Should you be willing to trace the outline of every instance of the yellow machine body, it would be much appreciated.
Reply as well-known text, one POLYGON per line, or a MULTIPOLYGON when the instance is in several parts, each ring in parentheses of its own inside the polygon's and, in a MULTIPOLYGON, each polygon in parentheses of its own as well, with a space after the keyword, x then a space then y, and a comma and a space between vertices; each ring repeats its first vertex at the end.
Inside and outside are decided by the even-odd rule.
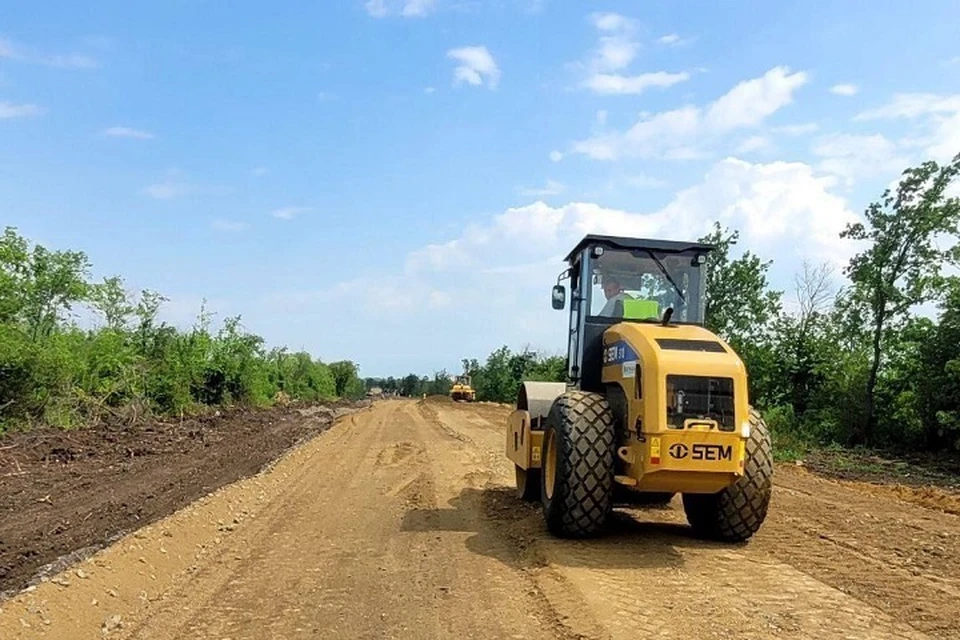
POLYGON ((531 417, 529 411, 523 410, 518 410, 511 413, 508 419, 507 450, 507 456, 518 466, 523 469, 540 468, 541 464, 541 457, 543 433, 542 429, 534 430, 531 425, 531 417))
MULTIPOLYGON (((732 484, 744 474, 745 450, 750 428, 746 369, 742 361, 731 348, 714 334, 701 326, 621 322, 610 327, 603 334, 602 380, 612 404, 621 389, 618 432, 616 482, 632 490, 658 492, 714 493, 732 484), (668 419, 668 407, 676 406, 676 389, 669 381, 672 376, 696 377, 730 380, 733 394, 733 419, 722 425, 713 419, 687 417, 680 425, 677 418, 668 419)), ((540 468, 544 411, 535 416, 528 409, 518 408, 508 419, 506 454, 520 469, 540 468)))
POLYGON ((469 376, 459 376, 451 387, 450 396, 454 401, 463 401, 472 402, 475 400, 476 394, 475 390, 472 388, 469 376))

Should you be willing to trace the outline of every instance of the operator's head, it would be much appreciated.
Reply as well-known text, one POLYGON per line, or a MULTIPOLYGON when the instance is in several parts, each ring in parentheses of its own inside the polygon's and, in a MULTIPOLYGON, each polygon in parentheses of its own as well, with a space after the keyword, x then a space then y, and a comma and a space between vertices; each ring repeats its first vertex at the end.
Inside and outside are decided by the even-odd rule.
POLYGON ((623 287, 616 277, 608 275, 603 278, 603 288, 606 299, 610 299, 623 291, 623 287))

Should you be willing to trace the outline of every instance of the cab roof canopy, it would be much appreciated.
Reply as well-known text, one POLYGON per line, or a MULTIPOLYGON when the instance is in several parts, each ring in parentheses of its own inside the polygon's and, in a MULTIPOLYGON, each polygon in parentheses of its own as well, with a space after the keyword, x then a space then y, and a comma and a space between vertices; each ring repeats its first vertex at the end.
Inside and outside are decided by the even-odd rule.
POLYGON ((565 259, 568 263, 587 246, 600 245, 613 249, 638 250, 646 249, 670 253, 678 253, 690 251, 694 251, 706 253, 712 250, 714 246, 695 242, 689 242, 635 238, 588 234, 572 249, 565 259))

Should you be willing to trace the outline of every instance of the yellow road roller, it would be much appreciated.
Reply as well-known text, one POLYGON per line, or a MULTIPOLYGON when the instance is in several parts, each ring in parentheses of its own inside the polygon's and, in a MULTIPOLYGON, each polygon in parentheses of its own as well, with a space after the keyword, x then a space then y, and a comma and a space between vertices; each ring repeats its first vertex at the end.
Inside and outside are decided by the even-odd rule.
POLYGON ((679 493, 689 523, 700 536, 741 543, 758 531, 768 512, 774 467, 769 432, 759 413, 749 404, 745 364, 725 341, 704 327, 706 263, 711 246, 698 243, 588 235, 572 250, 552 292, 553 309, 567 308, 567 280, 570 292, 566 383, 523 382, 514 411, 508 416, 506 455, 515 464, 517 492, 523 500, 540 501, 549 532, 557 536, 583 538, 601 535, 615 505, 620 502, 667 502, 679 493))
POLYGON ((475 401, 476 393, 471 384, 471 377, 468 375, 461 375, 456 377, 450 391, 450 395, 451 399, 457 402, 463 401, 466 402, 471 402, 475 401))

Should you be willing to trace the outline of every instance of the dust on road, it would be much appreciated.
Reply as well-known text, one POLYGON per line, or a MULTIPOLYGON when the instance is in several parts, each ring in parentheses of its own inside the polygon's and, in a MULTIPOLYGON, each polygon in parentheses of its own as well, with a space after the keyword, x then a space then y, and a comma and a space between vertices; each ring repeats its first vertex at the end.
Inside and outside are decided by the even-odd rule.
POLYGON ((134 534, 31 591, 0 604, 0 637, 7 638, 329 638, 960 638, 960 519, 955 515, 904 502, 860 485, 826 480, 789 467, 778 467, 770 516, 758 535, 747 545, 720 545, 693 539, 676 502, 665 509, 620 510, 608 537, 583 543, 549 538, 537 510, 513 498, 511 464, 502 456, 505 410, 491 405, 388 400, 343 419, 328 432, 293 451, 267 472, 232 485, 134 534))

